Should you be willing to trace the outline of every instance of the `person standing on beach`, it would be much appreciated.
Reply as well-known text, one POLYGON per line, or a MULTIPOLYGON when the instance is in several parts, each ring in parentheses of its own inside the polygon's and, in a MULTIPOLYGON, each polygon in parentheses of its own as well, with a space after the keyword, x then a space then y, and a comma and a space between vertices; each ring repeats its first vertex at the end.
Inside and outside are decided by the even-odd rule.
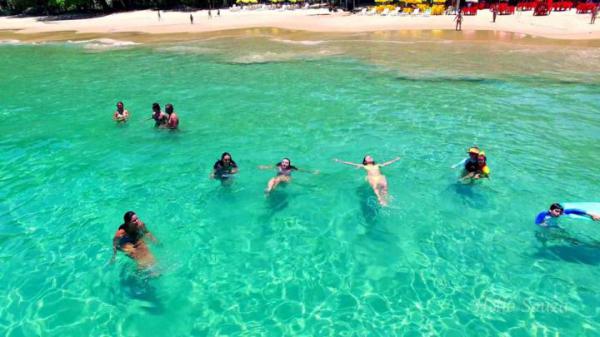
POLYGON ((161 21, 161 18, 160 9, 157 9, 158 22, 159 21, 161 21))
POLYGON ((220 9, 218 9, 217 12, 217 16, 221 17, 220 16, 220 9))
POLYGON ((124 109, 124 105, 123 102, 119 101, 116 105, 117 109, 114 113, 113 115, 113 119, 117 122, 127 122, 128 117, 129 119, 129 114, 128 110, 124 109))
POLYGON ((498 9, 497 5, 494 5, 492 9, 493 17, 493 23, 497 22, 496 21, 497 13, 498 13, 498 9))
POLYGON ((211 9, 208 10, 208 16, 210 20, 212 17, 211 9))
POLYGON ((177 115, 174 111, 174 109, 172 104, 166 104, 165 107, 165 111, 168 117, 166 123, 166 127, 170 129, 176 129, 178 128, 179 120, 177 115))
POLYGON ((456 21, 456 26, 455 30, 457 31, 461 31, 462 29, 462 12, 459 8, 459 10, 454 20, 456 21))
POLYGON ((193 26, 194 22, 194 19, 192 14, 190 14, 190 22, 193 26))
POLYGON ((598 10, 598 6, 600 6, 600 5, 597 5, 593 7, 591 13, 591 20, 590 24, 594 24, 597 16, 598 10))

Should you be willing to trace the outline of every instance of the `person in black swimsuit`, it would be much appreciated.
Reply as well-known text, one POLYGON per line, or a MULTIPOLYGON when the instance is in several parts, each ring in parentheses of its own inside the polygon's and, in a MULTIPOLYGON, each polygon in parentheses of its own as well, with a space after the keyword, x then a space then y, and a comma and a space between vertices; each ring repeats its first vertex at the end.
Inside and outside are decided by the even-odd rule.
POLYGON ((216 161, 213 167, 213 171, 211 174, 211 178, 218 179, 222 181, 228 180, 228 179, 238 172, 238 166, 232 158, 230 153, 224 152, 221 156, 220 160, 216 161))
POLYGON ((154 264, 154 257, 149 250, 144 240, 145 236, 155 243, 157 242, 156 238, 152 235, 143 222, 137 217, 136 213, 132 211, 127 211, 124 216, 124 223, 120 225, 113 239, 113 254, 111 262, 114 262, 118 250, 122 251, 137 262, 140 267, 148 267, 154 264))
POLYGON ((169 116, 161 111, 161 109, 159 103, 153 103, 152 105, 152 109, 153 113, 151 118, 155 120, 155 127, 166 127, 167 122, 169 118, 169 116))

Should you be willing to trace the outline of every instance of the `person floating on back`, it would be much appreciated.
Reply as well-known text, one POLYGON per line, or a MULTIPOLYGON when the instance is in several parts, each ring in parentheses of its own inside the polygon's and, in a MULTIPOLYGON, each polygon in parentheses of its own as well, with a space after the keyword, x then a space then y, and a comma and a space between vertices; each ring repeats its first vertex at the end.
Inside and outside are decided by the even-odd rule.
POLYGON ((155 121, 155 127, 165 127, 169 118, 169 116, 162 112, 159 103, 153 103, 152 106, 153 113, 151 118, 155 121))
POLYGON ((333 161, 353 166, 359 168, 363 168, 366 170, 367 174, 366 178, 365 178, 372 188, 377 198, 379 203, 383 206, 387 206, 388 202, 388 187, 387 180, 385 176, 381 174, 380 168, 391 164, 401 159, 397 156, 395 159, 385 162, 381 164, 376 164, 372 157, 368 155, 366 155, 363 160, 362 164, 350 162, 342 161, 337 158, 333 161))
POLYGON ((564 209, 562 205, 558 203, 553 203, 550 207, 548 211, 540 212, 537 216, 535 220, 535 224, 544 227, 558 227, 558 218, 563 215, 574 215, 585 216, 589 217, 595 221, 600 221, 600 215, 587 212, 583 210, 574 208, 568 209, 564 209))
POLYGON ((177 115, 174 111, 173 105, 171 104, 166 104, 165 107, 165 111, 167 115, 166 127, 170 129, 176 129, 178 128, 179 120, 177 115))
POLYGON ((142 221, 137 217, 136 213, 132 211, 129 211, 124 214, 124 223, 120 225, 113 239, 113 255, 111 261, 112 263, 116 258, 117 250, 123 251, 128 256, 136 261, 139 267, 144 268, 152 266, 155 261, 154 257, 151 253, 144 239, 145 236, 155 243, 157 243, 156 239, 150 232, 142 221))
POLYGON ((128 110, 124 109, 124 105, 123 102, 119 101, 116 105, 117 110, 115 111, 113 115, 113 119, 117 122, 127 122, 128 117, 129 119, 129 114, 128 110))
MULTIPOLYGON (((275 177, 269 180, 265 193, 269 193, 275 189, 280 183, 287 183, 291 182, 291 177, 292 171, 298 171, 309 172, 314 174, 318 174, 318 171, 310 172, 311 171, 302 170, 292 165, 290 159, 284 157, 280 162, 275 165, 276 172, 277 172, 275 177)), ((273 169, 273 166, 266 165, 262 165, 258 167, 261 169, 273 169)))
POLYGON ((228 152, 224 152, 221 156, 220 160, 216 161, 213 167, 213 171, 211 174, 211 178, 221 180, 222 182, 229 179, 238 172, 238 167, 237 165, 228 152))

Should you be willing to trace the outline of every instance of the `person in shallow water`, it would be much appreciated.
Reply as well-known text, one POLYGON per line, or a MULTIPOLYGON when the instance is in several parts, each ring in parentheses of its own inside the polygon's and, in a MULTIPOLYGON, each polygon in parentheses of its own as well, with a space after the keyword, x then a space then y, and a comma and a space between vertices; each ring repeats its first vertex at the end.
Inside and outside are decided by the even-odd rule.
POLYGON ((127 122, 128 117, 129 119, 129 114, 128 110, 124 109, 124 105, 122 101, 119 101, 116 105, 117 110, 114 112, 113 116, 113 120, 114 120, 118 122, 127 122))
POLYGON ((166 104, 165 107, 165 111, 168 117, 167 118, 166 127, 170 129, 177 129, 178 127, 179 121, 178 116, 174 110, 173 105, 171 104, 166 104))
POLYGON ((113 239, 113 255, 111 261, 112 263, 116 258, 117 250, 120 250, 136 261, 140 267, 149 267, 153 265, 155 260, 148 247, 144 239, 146 237, 157 244, 157 240, 133 211, 127 211, 124 216, 124 223, 120 225, 113 239))
POLYGON ((388 202, 388 187, 387 180, 385 176, 381 174, 380 168, 391 164, 401 159, 397 157, 389 161, 385 162, 381 164, 376 164, 374 160, 371 156, 367 155, 363 158, 363 163, 361 164, 350 162, 342 161, 336 158, 333 161, 357 167, 358 168, 363 168, 367 171, 367 175, 366 179, 372 188, 379 202, 383 206, 387 206, 388 202))
POLYGON ((211 178, 223 180, 227 180, 228 179, 238 172, 238 166, 232 158, 230 153, 225 152, 221 155, 221 159, 216 161, 213 167, 213 171, 211 174, 211 178))
POLYGON ((476 166, 474 166, 472 170, 466 170, 468 173, 462 178, 463 180, 470 179, 476 180, 483 178, 489 178, 490 174, 490 170, 487 164, 487 159, 484 151, 480 151, 477 157, 477 162, 476 166))
POLYGON ((281 183, 287 183, 291 182, 291 177, 292 171, 301 171, 316 174, 320 173, 317 171, 309 172, 311 171, 302 170, 292 165, 289 158, 284 158, 274 166, 264 165, 259 166, 260 169, 272 169, 275 167, 277 173, 275 177, 269 180, 265 193, 269 193, 272 191, 281 183))
POLYGON ((161 110, 159 103, 153 103, 152 105, 152 109, 153 113, 151 117, 155 122, 155 127, 164 127, 166 124, 168 120, 168 116, 164 113, 161 110))
POLYGON ((558 203, 553 203, 550 207, 548 211, 544 211, 538 214, 535 221, 535 224, 544 227, 559 227, 557 223, 558 218, 563 215, 572 215, 587 216, 596 221, 600 221, 600 215, 589 213, 583 210, 577 209, 564 209, 563 206, 558 203))

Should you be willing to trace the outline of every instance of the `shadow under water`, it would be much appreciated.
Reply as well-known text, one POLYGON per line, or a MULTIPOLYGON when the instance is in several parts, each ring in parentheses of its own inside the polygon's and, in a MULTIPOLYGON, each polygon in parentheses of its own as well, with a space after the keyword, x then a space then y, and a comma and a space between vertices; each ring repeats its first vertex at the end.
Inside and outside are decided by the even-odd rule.
POLYGON ((121 269, 120 276, 120 280, 121 292, 130 299, 142 302, 146 304, 139 307, 149 313, 158 315, 164 313, 164 308, 162 303, 158 297, 156 289, 152 283, 157 277, 152 270, 137 270, 133 273, 128 264, 121 269))
POLYGON ((582 263, 590 265, 600 265, 600 242, 586 242, 574 237, 568 232, 561 228, 552 228, 548 229, 541 229, 535 232, 535 236, 538 241, 542 243, 542 246, 534 256, 537 258, 541 258, 553 260, 561 260, 567 262, 578 263, 582 263))

